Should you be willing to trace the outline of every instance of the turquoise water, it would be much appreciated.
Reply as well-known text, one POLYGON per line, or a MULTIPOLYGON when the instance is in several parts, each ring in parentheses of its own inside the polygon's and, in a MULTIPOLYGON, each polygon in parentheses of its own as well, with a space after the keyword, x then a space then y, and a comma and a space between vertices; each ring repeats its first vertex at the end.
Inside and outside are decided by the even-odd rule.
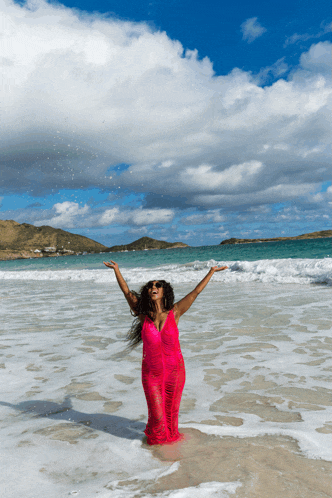
POLYGON ((296 240, 247 244, 223 245, 192 247, 177 249, 110 253, 36 259, 8 261, 0 261, 0 270, 50 270, 73 269, 101 269, 103 260, 114 259, 121 267, 132 268, 138 267, 149 268, 157 267, 162 265, 183 264, 195 261, 203 261, 212 260, 220 262, 225 261, 253 261, 279 259, 322 259, 331 257, 332 251, 332 238, 296 240))

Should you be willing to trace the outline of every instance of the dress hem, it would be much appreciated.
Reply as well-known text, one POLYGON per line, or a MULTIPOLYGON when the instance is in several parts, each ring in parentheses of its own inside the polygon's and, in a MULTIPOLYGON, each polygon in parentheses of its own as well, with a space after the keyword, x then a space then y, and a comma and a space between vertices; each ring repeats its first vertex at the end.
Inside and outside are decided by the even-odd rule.
POLYGON ((145 431, 144 431, 147 437, 147 444, 151 446, 154 445, 170 445, 180 441, 184 439, 184 435, 183 433, 179 433, 175 438, 158 441, 157 439, 151 438, 147 435, 145 431))

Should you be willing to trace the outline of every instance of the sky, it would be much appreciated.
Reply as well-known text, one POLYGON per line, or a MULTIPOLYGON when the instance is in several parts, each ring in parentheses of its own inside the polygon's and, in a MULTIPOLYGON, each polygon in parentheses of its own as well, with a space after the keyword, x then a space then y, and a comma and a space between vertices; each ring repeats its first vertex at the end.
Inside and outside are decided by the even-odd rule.
POLYGON ((21 2, 0 0, 1 25, 0 50, 2 88, 1 95, 0 219, 54 227, 87 236, 108 246, 129 243, 143 236, 172 242, 181 241, 193 246, 218 244, 229 237, 248 238, 290 236, 331 228, 332 187, 331 182, 331 68, 332 54, 330 2, 326 0, 235 1, 207 0, 200 2, 185 0, 152 1, 138 0, 67 0, 62 3, 40 0, 21 2))

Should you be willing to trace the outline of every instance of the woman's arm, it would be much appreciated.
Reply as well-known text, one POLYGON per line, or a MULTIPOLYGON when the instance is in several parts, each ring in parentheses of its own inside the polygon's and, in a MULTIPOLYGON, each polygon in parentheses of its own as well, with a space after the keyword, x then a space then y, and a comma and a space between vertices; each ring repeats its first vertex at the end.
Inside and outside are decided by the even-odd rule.
POLYGON ((118 264, 111 260, 110 262, 103 262, 107 267, 113 269, 119 286, 123 293, 131 309, 135 312, 136 306, 138 301, 136 296, 130 291, 128 286, 120 271, 118 264))
POLYGON ((175 305, 176 312, 178 317, 184 314, 190 307, 193 303, 197 297, 203 290, 206 286, 215 272, 224 270, 229 267, 226 266, 219 267, 215 266, 210 269, 208 273, 196 287, 196 288, 177 303, 175 305))

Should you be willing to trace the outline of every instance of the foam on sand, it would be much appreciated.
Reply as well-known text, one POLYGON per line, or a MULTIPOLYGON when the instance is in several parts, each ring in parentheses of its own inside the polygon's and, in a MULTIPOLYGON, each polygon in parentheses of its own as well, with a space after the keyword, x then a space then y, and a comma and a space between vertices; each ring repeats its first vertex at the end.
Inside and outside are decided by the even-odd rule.
MULTIPOLYGON (((16 279, 6 280, 0 288, 1 307, 0 362, 2 381, 0 389, 1 485, 7 498, 47 496, 53 498, 66 496, 116 498, 145 497, 149 496, 183 498, 203 495, 233 498, 316 498, 329 495, 332 488, 332 390, 331 287, 324 285, 275 284, 259 282, 212 281, 179 323, 180 339, 186 366, 187 378, 180 410, 180 427, 187 437, 186 441, 173 446, 148 447, 144 443, 144 429, 147 419, 147 409, 141 382, 141 348, 126 353, 123 339, 132 321, 126 301, 115 283, 91 279, 73 280, 65 279, 44 280, 16 279)), ((174 290, 179 299, 187 292, 190 285, 177 283, 174 290)), ((184 269, 182 275, 200 274, 204 269, 184 269)), ((109 279, 112 273, 99 271, 109 279)))

